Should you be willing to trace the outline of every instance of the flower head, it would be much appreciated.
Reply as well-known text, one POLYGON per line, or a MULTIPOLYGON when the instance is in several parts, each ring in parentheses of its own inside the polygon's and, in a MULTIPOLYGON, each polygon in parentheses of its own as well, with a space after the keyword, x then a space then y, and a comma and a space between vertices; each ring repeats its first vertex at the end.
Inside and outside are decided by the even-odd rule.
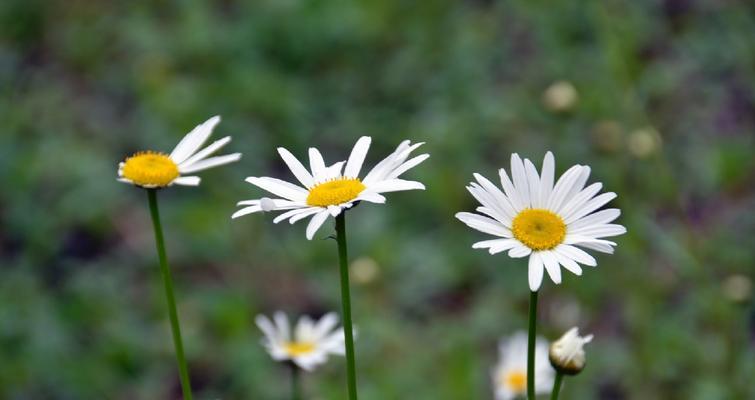
POLYGON ((350 208, 361 201, 383 204, 386 200, 382 193, 417 189, 424 189, 424 185, 419 182, 399 179, 400 175, 428 158, 429 154, 422 154, 409 159, 410 153, 424 143, 412 144, 408 141, 403 141, 394 152, 380 162, 362 178, 358 178, 371 141, 371 137, 361 137, 355 145, 347 161, 341 161, 327 167, 322 156, 316 148, 309 148, 309 170, 285 148, 278 148, 278 152, 302 186, 269 177, 250 177, 245 180, 281 198, 273 199, 260 199, 240 201, 238 205, 245 206, 232 215, 233 218, 262 211, 287 210, 275 218, 274 224, 287 219, 292 223, 308 217, 312 217, 306 230, 306 237, 311 240, 316 232, 329 216, 336 217, 344 210, 350 208))
POLYGON ((475 210, 480 214, 465 212, 456 213, 456 217, 470 227, 499 238, 475 243, 472 248, 487 248, 492 255, 506 250, 511 258, 529 257, 528 275, 530 290, 536 291, 540 288, 545 269, 554 283, 559 284, 561 280, 560 265, 576 275, 581 275, 582 270, 579 264, 597 266, 596 260, 581 248, 612 254, 617 243, 600 238, 622 235, 627 230, 621 225, 609 223, 620 215, 620 210, 613 208, 596 211, 617 196, 612 192, 597 195, 603 186, 600 182, 585 186, 591 170, 588 166, 576 165, 567 170, 554 184, 554 157, 550 151, 545 156, 540 175, 530 160, 520 158, 516 153, 511 156, 511 180, 503 168, 499 172, 502 190, 480 174, 474 174, 475 180, 466 188, 482 205, 475 210))
POLYGON ((184 176, 203 170, 237 161, 242 157, 240 153, 206 158, 230 142, 231 137, 225 137, 200 150, 199 149, 211 135, 213 129, 220 121, 220 116, 215 116, 196 127, 183 138, 169 155, 163 153, 151 151, 138 152, 119 164, 118 173, 118 181, 146 188, 161 188, 175 184, 179 185, 196 186, 200 184, 200 178, 196 176, 184 176))
MULTIPOLYGON (((499 361, 494 370, 492 376, 496 400, 509 400, 519 396, 527 395, 527 333, 519 332, 506 339, 502 339, 499 345, 499 361)), ((546 340, 537 337, 535 349, 535 390, 536 394, 548 393, 553 383, 554 371, 548 364, 548 346, 546 340)))
POLYGON ((288 317, 282 312, 276 312, 272 321, 264 315, 258 315, 255 320, 257 325, 263 332, 265 336, 262 342, 273 359, 277 361, 290 361, 305 370, 311 371, 317 366, 326 362, 330 354, 342 355, 345 353, 343 328, 335 329, 338 319, 335 313, 328 313, 316 322, 307 316, 301 316, 291 335, 288 317))
POLYGON ((569 375, 574 375, 580 372, 585 366, 586 360, 584 349, 584 345, 593 339, 593 335, 579 336, 578 328, 574 327, 568 331, 558 340, 552 343, 549 350, 549 359, 552 366, 559 372, 569 375))

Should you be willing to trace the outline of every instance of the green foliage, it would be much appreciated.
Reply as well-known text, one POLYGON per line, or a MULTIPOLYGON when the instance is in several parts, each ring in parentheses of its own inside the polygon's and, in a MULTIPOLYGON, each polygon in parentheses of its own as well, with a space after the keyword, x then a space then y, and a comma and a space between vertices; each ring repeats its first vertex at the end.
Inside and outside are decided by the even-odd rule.
MULTIPOLYGON (((192 378, 199 399, 285 399, 288 386, 287 370, 271 361, 260 345, 253 315, 280 309, 296 314, 339 310, 336 242, 326 240, 305 241, 303 225, 273 225, 269 214, 229 220, 236 201, 261 195, 242 180, 246 175, 289 177, 274 148, 283 145, 300 157, 314 144, 332 161, 344 157, 360 134, 375 138, 366 163, 374 163, 404 138, 423 141, 432 158, 408 174, 426 184, 428 190, 391 195, 386 207, 364 205, 349 213, 350 255, 378 263, 377 277, 352 287, 362 399, 489 399, 489 372, 497 357, 497 338, 526 327, 527 293, 525 263, 471 249, 480 236, 451 217, 475 206, 464 186, 474 171, 492 177, 514 151, 539 160, 547 149, 555 151, 558 173, 575 163, 592 165, 592 177, 619 194, 620 222, 628 228, 613 256, 604 256, 580 278, 568 275, 560 287, 547 282, 540 296, 542 333, 552 340, 574 324, 597 337, 589 346, 586 372, 566 382, 562 399, 755 399, 755 307, 742 282, 753 282, 755 98, 755 24, 751 6, 743 2, 667 0, 661 2, 421 1, 125 1, 121 2, 6 0, 0 3, 0 260, 0 399, 154 399, 180 396, 145 194, 115 181, 117 162, 140 148, 169 151, 183 134, 215 113, 224 116, 216 135, 233 135, 229 149, 245 153, 239 164, 204 172, 200 189, 172 188, 159 195, 192 378), (560 108, 542 94, 557 80, 576 87, 577 101, 560 108)), ((337 358, 304 380, 310 398, 344 398, 344 360, 337 358)))

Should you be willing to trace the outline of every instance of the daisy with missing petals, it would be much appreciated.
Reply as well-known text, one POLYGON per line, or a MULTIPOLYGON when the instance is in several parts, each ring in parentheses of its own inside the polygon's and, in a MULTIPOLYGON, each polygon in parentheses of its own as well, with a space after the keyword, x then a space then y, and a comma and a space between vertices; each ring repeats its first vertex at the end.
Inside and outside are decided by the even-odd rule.
POLYGON ((583 273, 580 265, 597 266, 596 260, 581 248, 612 254, 616 243, 602 238, 620 235, 627 231, 623 226, 610 223, 620 215, 620 210, 615 208, 596 211, 617 196, 612 191, 598 195, 602 187, 602 183, 594 183, 585 187, 591 170, 589 166, 576 165, 567 170, 554 185, 554 157, 550 151, 545 156, 540 175, 530 160, 520 158, 516 153, 511 156, 511 180, 503 168, 499 172, 502 190, 480 174, 474 174, 475 180, 466 188, 482 205, 476 209, 479 213, 458 212, 455 216, 470 227, 499 238, 475 243, 472 248, 487 248, 492 255, 506 250, 511 258, 529 257, 529 285, 532 292, 540 288, 545 269, 555 284, 562 282, 560 266, 577 275, 583 273))
POLYGON ((339 318, 333 313, 328 313, 316 322, 307 316, 302 316, 291 334, 288 317, 282 312, 276 312, 272 321, 264 315, 258 315, 255 320, 257 325, 264 333, 263 345, 274 360, 279 361, 289 361, 307 371, 311 371, 317 366, 325 363, 331 354, 344 355, 344 334, 342 329, 335 329, 339 318))
POLYGON ((200 150, 199 149, 207 140, 215 127, 220 121, 220 116, 215 116, 196 127, 183 138, 169 155, 153 151, 138 152, 119 164, 118 171, 118 181, 146 188, 160 188, 173 185, 198 186, 201 179, 197 176, 185 176, 189 174, 240 160, 241 154, 237 153, 207 158, 231 141, 231 137, 225 137, 200 150))
MULTIPOLYGON (((519 332, 506 339, 501 340, 499 347, 499 361, 493 372, 492 377, 496 400, 508 400, 525 396, 527 392, 527 335, 523 332, 519 332)), ((534 392, 538 394, 547 393, 554 380, 554 371, 548 363, 548 346, 545 340, 537 338, 535 361, 536 365, 534 371, 536 384, 534 392)))
POLYGON ((285 148, 278 148, 279 154, 302 186, 269 177, 248 177, 246 181, 279 197, 274 199, 265 198, 238 202, 239 206, 247 206, 233 214, 232 218, 262 211, 286 211, 275 218, 273 222, 277 223, 287 219, 292 223, 311 217, 306 230, 306 237, 311 240, 316 232, 329 216, 336 217, 343 211, 362 201, 383 204, 386 200, 382 193, 418 189, 424 189, 424 185, 419 182, 399 179, 400 175, 425 160, 430 155, 424 154, 408 159, 409 154, 424 143, 412 144, 408 141, 402 142, 393 153, 379 163, 362 178, 358 178, 371 142, 371 137, 361 137, 355 145, 347 161, 343 160, 327 167, 320 152, 315 148, 309 148, 309 170, 285 148))
POLYGON ((169 155, 153 151, 139 152, 128 158, 118 166, 118 180, 146 189, 153 226, 160 267, 164 285, 173 340, 179 369, 179 374, 184 400, 191 400, 192 396, 188 368, 184 354, 171 274, 168 264, 157 200, 157 190, 174 184, 181 185, 196 186, 201 182, 199 177, 186 175, 213 167, 237 161, 241 157, 240 153, 207 158, 230 141, 230 136, 217 141, 201 150, 199 150, 220 120, 220 116, 215 116, 195 128, 183 138, 169 155))

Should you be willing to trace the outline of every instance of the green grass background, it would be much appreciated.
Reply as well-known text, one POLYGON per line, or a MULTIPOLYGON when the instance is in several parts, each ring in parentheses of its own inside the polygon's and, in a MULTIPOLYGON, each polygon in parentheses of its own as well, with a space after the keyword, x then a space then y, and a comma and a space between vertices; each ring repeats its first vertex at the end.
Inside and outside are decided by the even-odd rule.
MULTIPOLYGON (((200 188, 172 188, 159 194, 193 382, 198 399, 286 399, 288 372, 265 354, 253 316, 278 310, 317 315, 340 308, 335 242, 323 239, 333 227, 329 222, 311 243, 304 238, 304 223, 274 225, 269 214, 229 220, 238 200, 261 197, 262 192, 242 181, 248 175, 292 178, 274 150, 283 145, 302 158, 310 145, 320 146, 329 162, 344 158, 359 135, 374 137, 366 165, 372 165, 405 138, 424 142, 430 159, 406 175, 425 183, 428 190, 392 194, 386 206, 364 205, 348 213, 350 252, 356 264, 377 264, 377 276, 353 282, 360 393, 363 399, 490 399, 489 373, 497 358, 497 339, 526 327, 527 290, 525 262, 470 249, 482 237, 453 218, 455 212, 476 207, 464 187, 474 171, 493 177, 515 151, 540 163, 545 150, 555 151, 558 174, 576 162, 593 166, 592 178, 620 195, 612 204, 624 210, 619 222, 628 227, 613 256, 598 255, 599 267, 578 278, 567 273, 561 286, 545 283, 540 296, 540 332, 551 340, 573 325, 595 334, 583 375, 566 381, 562 399, 755 399, 755 308, 752 295, 755 222, 755 11, 751 2, 702 0, 549 2, 545 1, 365 0, 170 1, 3 0, 0 6, 0 399, 173 399, 180 395, 145 193, 115 181, 117 163, 135 150, 170 150, 191 127, 218 113, 224 117, 214 136, 234 136, 227 150, 244 152, 240 163, 204 172, 200 188), (572 83, 579 98, 565 110, 555 111, 543 102, 545 89, 558 80, 572 83)), ((308 399, 345 399, 344 360, 338 357, 305 379, 308 399)))

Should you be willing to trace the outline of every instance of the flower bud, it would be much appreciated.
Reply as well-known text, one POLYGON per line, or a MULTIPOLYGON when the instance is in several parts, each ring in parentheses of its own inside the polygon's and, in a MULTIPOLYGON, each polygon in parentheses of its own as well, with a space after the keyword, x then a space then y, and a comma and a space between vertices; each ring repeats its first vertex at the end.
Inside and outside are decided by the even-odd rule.
POLYGON ((579 336, 578 328, 574 327, 568 331, 559 339, 551 344, 549 352, 549 359, 551 364, 557 371, 566 375, 575 375, 582 371, 586 363, 586 358, 583 346, 592 340, 593 335, 579 336))

